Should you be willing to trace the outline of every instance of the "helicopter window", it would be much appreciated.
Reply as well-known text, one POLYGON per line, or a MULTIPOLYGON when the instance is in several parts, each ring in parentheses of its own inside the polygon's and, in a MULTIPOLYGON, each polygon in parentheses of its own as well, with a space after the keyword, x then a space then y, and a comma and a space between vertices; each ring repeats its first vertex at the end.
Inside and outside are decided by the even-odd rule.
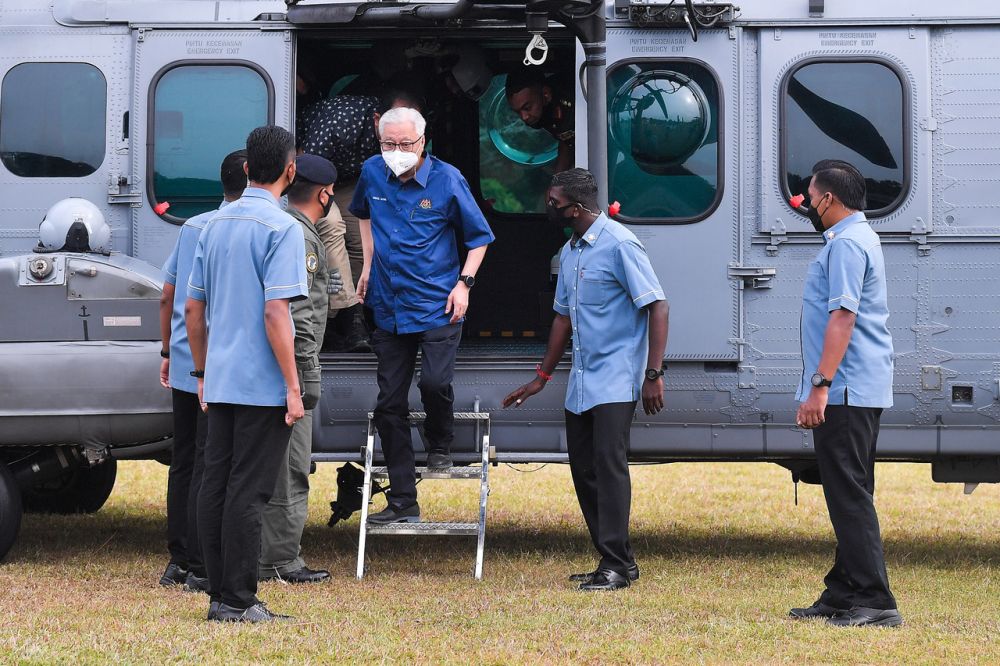
POLYGON ((171 205, 161 216, 169 222, 180 224, 187 218, 216 208, 224 198, 219 177, 219 166, 226 155, 245 146, 246 138, 251 130, 268 123, 273 96, 272 86, 256 68, 239 64, 213 64, 172 65, 153 80, 152 107, 149 112, 152 145, 150 171, 153 175, 150 197, 152 203, 167 202, 171 205))
POLYGON ((855 165, 867 179, 868 213, 872 216, 885 215, 900 205, 907 189, 906 166, 908 159, 905 137, 907 132, 905 89, 899 75, 886 64, 868 61, 812 61, 797 67, 785 80, 783 90, 781 145, 783 183, 787 194, 804 194, 809 183, 812 166, 821 159, 840 159, 855 165))
POLYGON ((620 218, 629 221, 673 223, 691 223, 706 218, 717 206, 722 194, 721 103, 718 83, 711 71, 700 65, 686 61, 632 61, 618 65, 609 71, 607 88, 609 123, 608 159, 610 200, 621 202, 620 218))
POLYGON ((82 177, 94 173, 104 161, 105 153, 107 86, 105 77, 97 67, 86 63, 22 63, 10 69, 4 77, 0 92, 0 160, 12 174, 23 177, 82 177))
POLYGON ((502 213, 542 213, 545 209, 545 195, 552 177, 558 150, 558 141, 543 129, 535 129, 526 125, 510 107, 505 96, 506 73, 494 77, 489 88, 479 101, 480 188, 484 199, 490 201, 494 211, 502 213))

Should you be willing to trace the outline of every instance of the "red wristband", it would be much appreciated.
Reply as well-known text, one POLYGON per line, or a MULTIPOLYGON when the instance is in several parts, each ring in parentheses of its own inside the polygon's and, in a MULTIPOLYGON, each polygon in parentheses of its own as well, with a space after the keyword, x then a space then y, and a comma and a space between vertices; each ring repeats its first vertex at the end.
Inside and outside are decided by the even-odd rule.
POLYGON ((540 363, 536 367, 536 374, 544 380, 549 381, 552 379, 552 375, 548 374, 542 371, 540 363))

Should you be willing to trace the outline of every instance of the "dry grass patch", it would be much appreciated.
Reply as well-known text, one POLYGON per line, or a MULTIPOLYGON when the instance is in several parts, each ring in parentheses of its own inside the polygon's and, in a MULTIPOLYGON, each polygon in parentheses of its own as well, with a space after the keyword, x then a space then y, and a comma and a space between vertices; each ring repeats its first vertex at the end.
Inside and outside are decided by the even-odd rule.
MULTIPOLYGON (((643 576, 635 587, 617 594, 587 595, 574 591, 565 575, 592 567, 595 561, 575 500, 567 467, 553 465, 531 474, 500 467, 493 470, 485 580, 472 580, 474 538, 371 537, 369 574, 362 583, 353 579, 358 519, 327 529, 327 503, 335 494, 335 465, 322 465, 315 476, 304 549, 308 563, 332 570, 333 583, 304 587, 265 583, 260 593, 273 609, 297 616, 295 624, 264 627, 222 626, 205 622, 206 597, 159 589, 157 581, 165 563, 165 468, 152 462, 120 464, 118 485, 106 508, 92 516, 26 516, 20 542, 0 569, 0 661, 17 663, 346 662, 496 663, 813 662, 892 663, 927 662, 996 663, 999 659, 1000 487, 983 485, 972 497, 962 496, 960 486, 932 484, 928 466, 880 464, 878 498, 891 580, 907 624, 899 630, 843 630, 785 619, 788 607, 813 601, 832 558, 833 540, 819 487, 800 486, 798 507, 794 506, 788 472, 765 464, 688 464, 634 467, 633 539, 643 576)), ((478 492, 474 483, 425 482, 419 488, 426 519, 467 519, 475 514, 478 492)))

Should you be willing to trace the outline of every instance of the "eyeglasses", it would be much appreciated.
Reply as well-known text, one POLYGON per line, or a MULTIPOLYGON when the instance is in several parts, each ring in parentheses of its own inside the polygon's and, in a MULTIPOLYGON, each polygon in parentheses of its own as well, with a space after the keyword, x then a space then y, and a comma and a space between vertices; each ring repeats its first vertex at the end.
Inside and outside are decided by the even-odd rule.
POLYGON ((386 141, 381 141, 380 144, 383 151, 391 151, 399 149, 409 152, 412 152, 415 146, 422 140, 423 136, 422 136, 413 141, 404 141, 400 142, 386 141))

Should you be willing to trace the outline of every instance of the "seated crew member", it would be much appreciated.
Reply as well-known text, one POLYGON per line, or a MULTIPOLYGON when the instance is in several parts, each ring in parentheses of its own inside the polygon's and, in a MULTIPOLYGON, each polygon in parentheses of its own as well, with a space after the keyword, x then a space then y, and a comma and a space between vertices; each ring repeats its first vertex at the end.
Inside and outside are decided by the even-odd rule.
POLYGON ((575 123, 572 97, 537 67, 526 67, 507 74, 505 93, 508 104, 528 127, 545 130, 558 141, 558 153, 555 165, 555 173, 569 169, 574 165, 575 123))

